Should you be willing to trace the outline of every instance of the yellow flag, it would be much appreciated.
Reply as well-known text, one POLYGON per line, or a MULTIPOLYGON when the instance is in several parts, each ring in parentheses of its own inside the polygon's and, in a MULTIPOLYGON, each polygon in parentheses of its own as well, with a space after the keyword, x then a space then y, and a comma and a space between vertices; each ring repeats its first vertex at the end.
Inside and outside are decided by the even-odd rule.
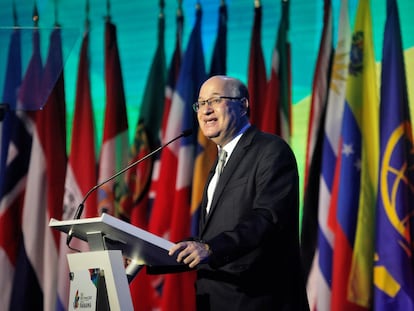
POLYGON ((348 300, 365 307, 370 307, 372 300, 372 273, 374 250, 375 207, 376 201, 379 152, 379 101, 376 70, 372 36, 372 24, 369 0, 360 0, 357 12, 352 40, 350 71, 358 70, 359 74, 349 75, 349 82, 347 90, 347 100, 357 119, 361 132, 361 184, 357 221, 357 225, 351 269, 348 286, 348 300))

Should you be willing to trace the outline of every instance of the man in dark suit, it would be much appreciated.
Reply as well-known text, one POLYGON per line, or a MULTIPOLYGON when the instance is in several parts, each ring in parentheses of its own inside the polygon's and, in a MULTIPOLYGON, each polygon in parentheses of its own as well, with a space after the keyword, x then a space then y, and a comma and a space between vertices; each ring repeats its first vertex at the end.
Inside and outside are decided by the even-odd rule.
POLYGON ((280 137, 259 131, 249 123, 249 97, 247 88, 240 80, 225 76, 212 76, 201 86, 198 101, 193 105, 202 133, 218 145, 219 154, 226 154, 225 158, 218 160, 208 179, 203 195, 200 225, 200 237, 196 239, 177 243, 170 250, 169 255, 177 254, 177 260, 197 269, 196 293, 197 310, 215 310, 219 311, 242 310, 274 311, 281 310, 309 310, 303 277, 299 249, 299 230, 298 171, 295 157, 289 145, 280 137))

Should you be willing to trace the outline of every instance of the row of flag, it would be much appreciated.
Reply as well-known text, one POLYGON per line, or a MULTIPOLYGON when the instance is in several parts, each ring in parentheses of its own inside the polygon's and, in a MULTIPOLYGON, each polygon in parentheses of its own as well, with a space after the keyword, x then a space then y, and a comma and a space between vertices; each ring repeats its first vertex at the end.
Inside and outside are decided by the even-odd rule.
MULTIPOLYGON (((11 106, 2 121, 0 172, 0 300, 5 308, 16 310, 66 310, 70 304, 67 254, 76 249, 87 252, 88 246, 83 242, 73 238, 68 249, 65 234, 49 229, 49 219, 72 219, 78 210, 79 203, 84 202, 82 217, 94 217, 106 212, 171 241, 177 241, 196 234, 202 191, 207 175, 217 156, 217 147, 198 131, 198 125, 190 105, 197 100, 199 86, 211 75, 226 74, 227 42, 227 7, 223 0, 219 8, 217 34, 209 72, 205 67, 201 32, 202 8, 197 3, 195 22, 185 49, 182 42, 184 17, 180 7, 177 13, 175 47, 170 64, 166 61, 164 41, 165 22, 162 7, 159 15, 157 45, 148 75, 132 143, 128 141, 127 107, 117 41, 117 30, 108 13, 105 22, 105 75, 106 91, 105 116, 101 149, 96 151, 95 127, 90 82, 89 30, 87 21, 80 50, 70 153, 66 154, 66 115, 61 30, 58 26, 51 32, 48 58, 43 65, 40 50, 40 33, 35 19, 32 56, 26 71, 22 73, 20 35, 19 28, 13 30, 10 41, 3 101, 11 106), (113 179, 115 174, 164 144, 163 150, 113 179), (41 98, 48 98, 41 110, 15 109, 33 104, 38 107, 41 98), (168 142, 188 129, 193 129, 193 133, 170 144, 168 142), (47 97, 43 92, 46 85, 55 85, 47 97), (90 191, 97 184, 102 185, 95 191, 90 191)), ((260 2, 256 2, 250 49, 248 85, 251 96, 251 109, 252 123, 264 130, 278 134, 289 140, 291 133, 291 104, 290 45, 288 41, 289 16, 289 2, 284 0, 281 4, 282 15, 272 57, 271 75, 267 77, 260 40, 262 9, 260 2)), ((135 310, 195 310, 194 272, 150 276, 143 271, 129 284, 135 310)))
POLYGON ((301 244, 308 294, 311 310, 414 310, 414 155, 413 134, 410 116, 405 67, 397 0, 387 0, 380 82, 378 87, 372 32, 370 0, 359 0, 354 26, 351 33, 348 12, 348 0, 341 1, 338 28, 338 42, 334 51, 332 40, 332 10, 331 1, 325 0, 324 25, 315 73, 309 120, 305 175, 303 216, 301 244))

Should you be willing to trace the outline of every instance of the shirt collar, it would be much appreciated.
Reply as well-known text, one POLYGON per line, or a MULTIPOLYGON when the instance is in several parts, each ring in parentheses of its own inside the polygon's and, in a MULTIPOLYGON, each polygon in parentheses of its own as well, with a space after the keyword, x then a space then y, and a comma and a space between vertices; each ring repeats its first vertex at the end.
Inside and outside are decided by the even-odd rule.
MULTIPOLYGON (((251 123, 247 123, 237 134, 232 140, 223 147, 222 148, 227 152, 227 156, 226 163, 228 158, 229 159, 230 156, 237 144, 241 137, 247 130, 251 125, 249 124, 251 123)), ((219 150, 222 147, 218 146, 217 146, 219 150)))

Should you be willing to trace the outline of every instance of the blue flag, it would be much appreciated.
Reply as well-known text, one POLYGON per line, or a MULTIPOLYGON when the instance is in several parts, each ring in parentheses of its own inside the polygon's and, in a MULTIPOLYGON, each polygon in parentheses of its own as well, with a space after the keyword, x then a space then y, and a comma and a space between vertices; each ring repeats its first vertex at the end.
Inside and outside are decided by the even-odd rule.
POLYGON ((376 221, 376 246, 374 276, 374 310, 414 310, 414 267, 413 263, 414 199, 414 163, 413 142, 408 100, 400 26, 397 4, 395 0, 387 0, 387 16, 383 45, 382 75, 380 111, 380 159, 376 221))

